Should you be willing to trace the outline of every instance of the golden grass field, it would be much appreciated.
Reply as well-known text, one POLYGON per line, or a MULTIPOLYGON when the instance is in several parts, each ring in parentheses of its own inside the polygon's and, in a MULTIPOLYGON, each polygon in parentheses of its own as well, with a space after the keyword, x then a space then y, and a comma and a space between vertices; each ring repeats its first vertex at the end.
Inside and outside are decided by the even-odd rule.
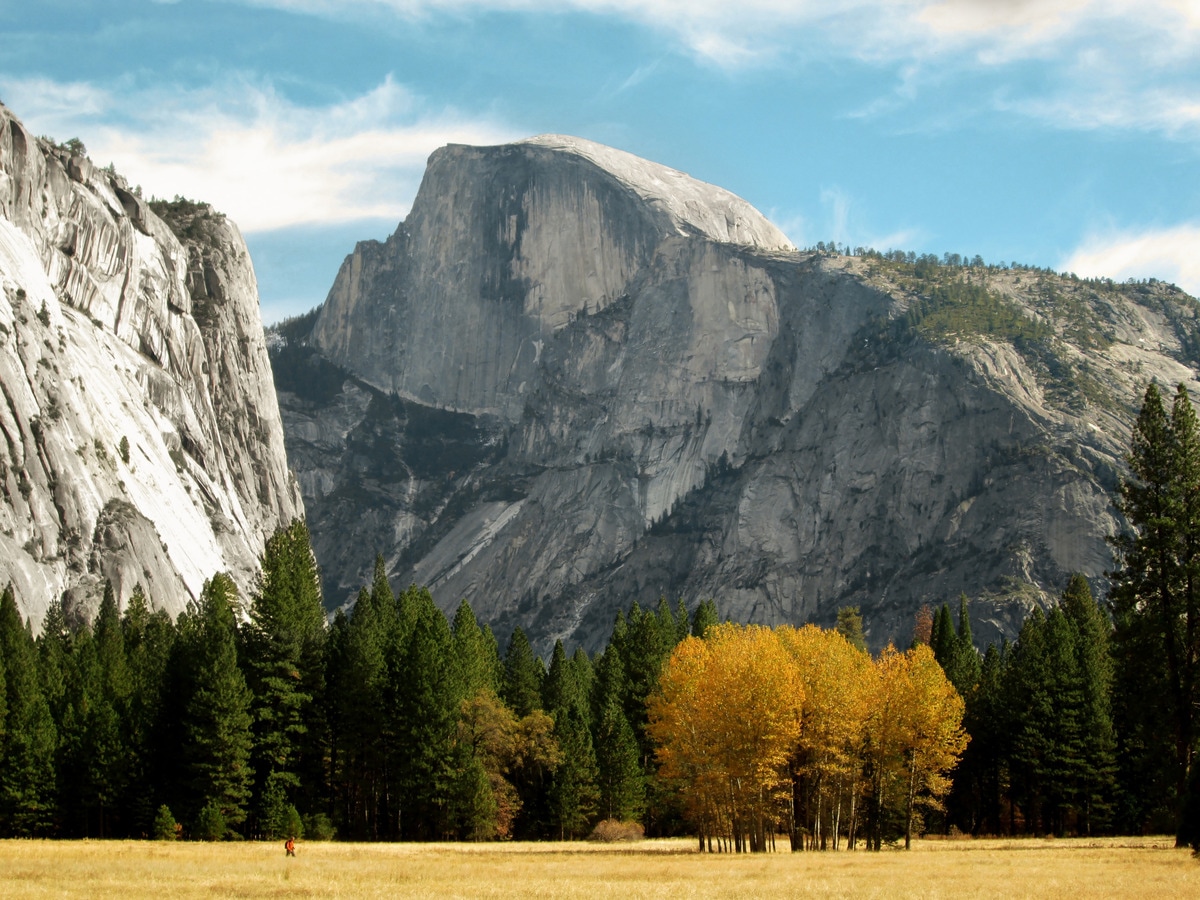
POLYGON ((699 855, 690 840, 649 841, 620 845, 561 843, 471 845, 298 843, 296 859, 286 859, 282 844, 227 844, 77 841, 0 841, 0 898, 85 897, 90 898, 295 897, 614 897, 619 899, 689 897, 985 897, 1090 898, 1095 897, 1200 898, 1200 862, 1165 838, 917 841, 912 851, 743 855, 699 855))

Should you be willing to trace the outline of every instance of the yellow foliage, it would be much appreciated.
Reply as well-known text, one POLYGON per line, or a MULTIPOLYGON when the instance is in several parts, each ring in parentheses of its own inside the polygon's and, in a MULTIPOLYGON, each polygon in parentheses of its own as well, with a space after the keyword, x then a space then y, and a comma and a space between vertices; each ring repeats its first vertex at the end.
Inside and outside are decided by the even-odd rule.
MULTIPOLYGON (((872 774, 872 801, 880 811, 896 792, 903 792, 906 821, 906 846, 910 843, 912 818, 915 805, 923 796, 927 805, 936 807, 951 785, 945 774, 956 764, 969 739, 962 727, 964 702, 947 678, 928 645, 918 645, 904 654, 889 645, 875 664, 874 693, 867 722, 865 760, 872 774)), ((877 848, 882 836, 876 832, 872 837, 877 848)))
POLYGON ((949 788, 948 773, 967 744, 962 722, 964 705, 926 644, 902 654, 889 646, 875 662, 837 633, 812 626, 770 628, 727 624, 709 629, 704 639, 689 638, 678 645, 662 671, 658 692, 650 698, 648 732, 658 745, 659 775, 679 785, 689 816, 704 837, 726 838, 737 849, 764 849, 777 825, 785 824, 795 842, 807 835, 810 845, 824 847, 830 834, 836 846, 847 808, 845 832, 853 837, 861 798, 868 799, 871 846, 879 846, 885 809, 902 804, 910 832, 916 804, 936 806, 949 788))
POLYGON ((688 638, 676 647, 660 678, 659 692, 650 698, 648 731, 659 746, 660 776, 681 784, 690 815, 704 833, 725 835, 736 844, 761 850, 773 823, 778 789, 788 781, 788 763, 799 736, 804 692, 797 665, 774 631, 760 626, 741 627, 728 624, 709 628, 704 639, 688 638))
POLYGON ((869 656, 857 649, 840 633, 808 625, 801 628, 781 627, 777 633, 798 666, 804 690, 803 726, 794 757, 794 774, 807 790, 808 802, 800 812, 803 822, 789 822, 795 840, 799 840, 799 830, 802 825, 815 846, 832 832, 836 842, 842 806, 856 795, 860 788, 862 739, 873 696, 871 690, 872 663, 869 656))

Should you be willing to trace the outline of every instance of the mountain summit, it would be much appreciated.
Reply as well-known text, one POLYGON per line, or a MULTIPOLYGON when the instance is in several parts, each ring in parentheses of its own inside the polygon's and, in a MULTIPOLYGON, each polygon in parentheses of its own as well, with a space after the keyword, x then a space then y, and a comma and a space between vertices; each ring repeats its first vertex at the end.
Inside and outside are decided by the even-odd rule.
POLYGON ((1057 594, 1073 570, 1100 580, 1112 561, 1104 538, 1119 525, 1110 506, 1136 405, 1148 379, 1194 384, 1200 348, 1196 301, 1168 285, 1085 281, 1040 270, 903 254, 800 252, 745 201, 668 168, 577 138, 545 136, 507 146, 442 148, 433 155, 410 215, 386 242, 363 241, 346 260, 320 312, 280 328, 273 354, 290 458, 297 471, 330 596, 347 601, 367 579, 374 552, 383 552, 395 580, 427 584, 446 610, 467 597, 483 620, 525 627, 544 649, 558 636, 597 647, 618 608, 681 596, 691 605, 712 596, 724 615, 744 621, 833 623, 839 606, 860 605, 871 644, 908 640, 917 608, 969 594, 981 642, 1012 632, 1031 606, 1057 594))

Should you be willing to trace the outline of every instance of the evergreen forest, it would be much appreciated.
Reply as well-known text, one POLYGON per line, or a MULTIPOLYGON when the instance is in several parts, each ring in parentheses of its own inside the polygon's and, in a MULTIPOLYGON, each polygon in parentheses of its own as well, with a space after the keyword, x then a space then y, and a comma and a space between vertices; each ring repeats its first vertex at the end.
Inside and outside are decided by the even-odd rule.
POLYGON ((977 650, 966 600, 917 613, 910 646, 869 654, 857 609, 841 609, 834 630, 721 624, 715 602, 633 607, 616 617, 606 648, 594 656, 556 644, 548 662, 538 657, 520 627, 501 646, 464 600, 449 620, 423 587, 394 592, 381 558, 351 609, 327 619, 307 527, 298 519, 268 539, 253 595, 243 598, 229 576, 218 572, 174 622, 137 588, 122 611, 109 587, 91 623, 69 620, 60 601, 53 602, 37 636, 20 615, 11 586, 0 596, 0 836, 229 840, 298 838, 367 841, 574 839, 609 833, 694 836, 703 851, 877 849, 924 833, 1049 834, 1174 833, 1180 844, 1200 845, 1200 767, 1194 765, 1200 704, 1200 423, 1182 385, 1169 405, 1152 382, 1133 430, 1126 477, 1113 501, 1128 527, 1114 538, 1110 595, 1098 603, 1083 575, 1072 576, 1057 603, 1029 615, 1015 641, 977 650))

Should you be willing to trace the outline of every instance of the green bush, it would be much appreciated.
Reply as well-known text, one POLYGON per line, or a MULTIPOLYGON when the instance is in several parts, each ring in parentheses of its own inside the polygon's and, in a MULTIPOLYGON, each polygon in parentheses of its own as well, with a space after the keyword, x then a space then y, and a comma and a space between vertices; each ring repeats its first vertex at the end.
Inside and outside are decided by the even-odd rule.
POLYGON ((323 813, 317 813, 312 815, 304 817, 302 833, 308 840, 323 841, 331 841, 335 835, 335 829, 329 816, 323 813))
POLYGON ((210 802, 199 813, 193 831, 193 837, 198 840, 215 841, 220 840, 225 836, 226 826, 224 817, 218 805, 214 802, 210 802))
POLYGON ((284 818, 284 836, 299 838, 304 837, 306 833, 300 814, 294 805, 289 804, 286 808, 284 818))
POLYGON ((169 808, 164 804, 159 807, 153 822, 153 839, 158 840, 173 841, 178 838, 179 826, 169 808))

